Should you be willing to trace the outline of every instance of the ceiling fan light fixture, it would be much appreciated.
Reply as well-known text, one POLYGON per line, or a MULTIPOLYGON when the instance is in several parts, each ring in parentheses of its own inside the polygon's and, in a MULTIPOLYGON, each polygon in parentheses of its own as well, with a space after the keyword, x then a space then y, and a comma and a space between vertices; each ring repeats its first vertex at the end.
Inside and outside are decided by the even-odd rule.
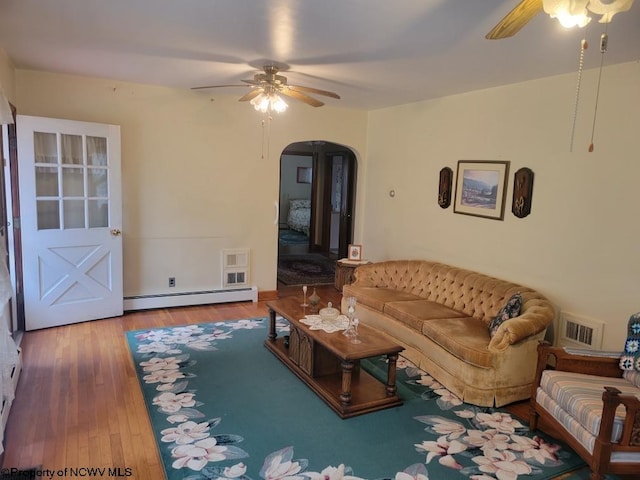
POLYGON ((552 18, 557 18, 561 25, 567 28, 577 26, 581 28, 585 26, 591 21, 591 17, 590 13, 601 15, 599 23, 610 23, 615 14, 629 10, 634 0, 543 0, 543 7, 545 12, 552 18))
POLYGON ((556 17, 561 25, 566 28, 572 28, 576 26, 580 28, 584 27, 591 21, 591 17, 586 13, 574 15, 566 12, 561 12, 556 17))
POLYGON ((570 28, 576 26, 583 27, 587 25, 591 19, 588 13, 587 6, 590 0, 543 0, 543 7, 545 12, 552 18, 557 18, 559 22, 563 27, 570 28))
POLYGON ((288 108, 288 104, 278 95, 274 94, 272 98, 270 100, 270 105, 272 110, 276 111, 276 113, 280 113, 284 112, 288 108))
POLYGON ((274 111, 277 113, 282 113, 288 108, 288 104, 276 93, 271 92, 271 93, 266 94, 263 92, 251 100, 250 103, 254 106, 255 110, 265 113, 272 111, 274 111))

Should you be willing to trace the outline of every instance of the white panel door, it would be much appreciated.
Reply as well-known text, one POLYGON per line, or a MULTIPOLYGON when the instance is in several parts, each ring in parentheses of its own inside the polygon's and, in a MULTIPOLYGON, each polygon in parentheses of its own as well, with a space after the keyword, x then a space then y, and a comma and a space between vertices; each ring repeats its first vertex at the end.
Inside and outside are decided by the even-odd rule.
POLYGON ((24 281, 25 328, 31 330, 123 315, 123 289, 122 270, 120 132, 119 126, 17 115, 19 179, 24 281))

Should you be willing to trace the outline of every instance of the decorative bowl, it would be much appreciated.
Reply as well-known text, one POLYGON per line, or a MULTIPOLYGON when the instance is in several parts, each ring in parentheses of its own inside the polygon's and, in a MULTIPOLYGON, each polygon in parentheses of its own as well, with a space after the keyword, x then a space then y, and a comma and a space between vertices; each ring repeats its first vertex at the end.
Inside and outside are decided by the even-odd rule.
POLYGON ((319 314, 323 322, 332 322, 336 320, 340 314, 340 311, 337 309, 332 307, 332 303, 329 302, 327 307, 323 308, 319 310, 319 314))

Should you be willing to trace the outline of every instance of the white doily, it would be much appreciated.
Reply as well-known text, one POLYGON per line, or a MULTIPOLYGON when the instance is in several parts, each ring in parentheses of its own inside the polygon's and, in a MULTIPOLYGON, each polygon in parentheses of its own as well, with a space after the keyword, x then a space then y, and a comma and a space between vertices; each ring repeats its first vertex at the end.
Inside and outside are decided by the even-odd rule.
POLYGON ((311 330, 322 330, 328 333, 333 333, 339 331, 348 329, 349 319, 344 315, 340 315, 334 320, 330 322, 323 321, 320 315, 306 315, 305 318, 300 319, 300 322, 309 326, 311 330))

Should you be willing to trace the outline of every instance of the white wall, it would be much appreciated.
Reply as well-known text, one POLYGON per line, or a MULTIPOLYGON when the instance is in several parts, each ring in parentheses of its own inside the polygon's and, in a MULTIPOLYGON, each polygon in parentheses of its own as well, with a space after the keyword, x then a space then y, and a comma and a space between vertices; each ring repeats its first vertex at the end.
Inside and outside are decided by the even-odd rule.
POLYGON ((11 102, 13 103, 15 94, 14 89, 14 68, 13 64, 4 50, 0 45, 0 87, 4 93, 5 97, 11 102))
POLYGON ((640 145, 638 138, 640 119, 640 62, 607 67, 603 72, 595 135, 595 152, 588 153, 595 102, 597 70, 589 70, 584 73, 573 153, 569 151, 576 75, 566 75, 370 112, 369 117, 363 235, 363 250, 369 260, 401 258, 433 259, 536 287, 561 309, 606 322, 604 348, 622 350, 629 316, 640 309, 640 223, 639 219, 640 145), (449 165, 456 174, 457 160, 506 160, 511 161, 504 222, 453 213, 453 206, 443 211, 437 203, 439 169, 449 165), (510 213, 514 171, 522 167, 530 167, 535 174, 531 215, 520 220, 510 213), (393 188, 397 195, 392 199, 387 193, 393 188))
POLYGON ((116 124, 121 126, 122 146, 124 282, 125 296, 221 288, 220 251, 225 248, 250 248, 252 253, 252 284, 263 291, 276 290, 277 240, 277 223, 274 203, 278 201, 280 153, 290 143, 320 138, 350 146, 360 156, 364 156, 366 145, 366 113, 327 106, 317 109, 293 102, 285 114, 274 117, 270 127, 262 127, 263 116, 247 104, 236 101, 242 92, 230 90, 225 96, 216 90, 214 98, 203 92, 23 70, 17 69, 16 75, 17 109, 22 114, 116 124), (176 288, 168 289, 168 276, 176 277, 176 288))
POLYGON ((289 211, 289 200, 296 199, 311 199, 311 184, 297 183, 297 172, 299 167, 312 168, 313 160, 312 155, 283 155, 281 163, 280 190, 280 222, 283 226, 287 224, 287 220, 289 211))
POLYGON ((392 258, 431 258, 539 288, 561 309, 607 322, 604 348, 621 349, 628 315, 640 309, 637 301, 640 282, 639 223, 637 219, 637 185, 640 178, 639 145, 636 139, 640 113, 640 63, 633 62, 604 69, 593 153, 588 153, 593 115, 597 71, 585 71, 574 150, 569 152, 576 75, 559 76, 366 113, 330 107, 315 109, 293 102, 287 114, 276 117, 270 128, 270 143, 263 145, 261 118, 249 105, 238 104, 236 95, 210 97, 199 92, 21 70, 15 72, 16 103, 20 113, 120 124, 122 128, 124 209, 125 293, 130 295, 167 292, 166 277, 176 276, 178 291, 219 286, 219 252, 221 248, 250 247, 253 253, 254 281, 262 291, 276 288, 277 226, 273 223, 278 195, 279 154, 290 143, 319 138, 352 147, 359 161, 355 237, 370 261, 392 258), (455 170, 458 159, 511 161, 505 220, 498 221, 456 214, 437 205, 438 171, 446 165, 455 170), (513 173, 524 165, 535 172, 532 214, 520 220, 510 213, 513 173))

